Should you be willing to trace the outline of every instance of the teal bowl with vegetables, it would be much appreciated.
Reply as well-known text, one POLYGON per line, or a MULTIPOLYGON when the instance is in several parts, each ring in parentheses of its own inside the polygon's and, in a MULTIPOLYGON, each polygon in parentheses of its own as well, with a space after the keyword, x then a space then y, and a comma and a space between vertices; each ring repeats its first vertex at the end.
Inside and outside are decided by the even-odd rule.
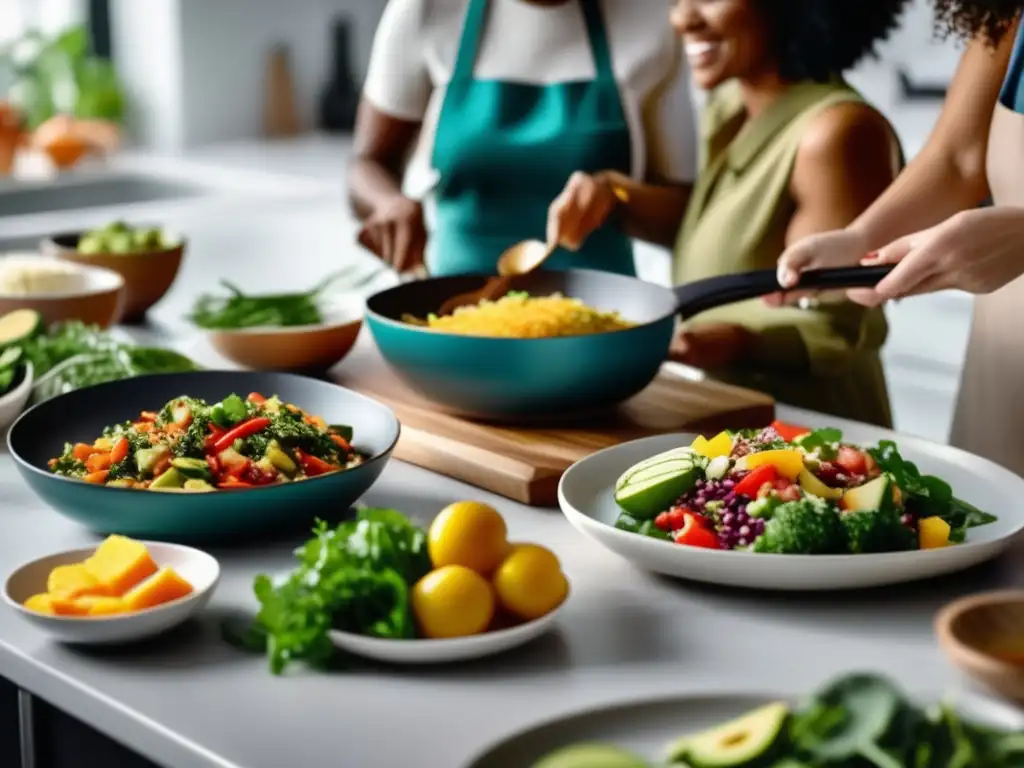
POLYGON ((144 376, 101 384, 61 395, 28 409, 14 424, 8 436, 8 447, 24 480, 50 507, 99 534, 117 533, 134 537, 178 541, 208 541, 308 528, 315 520, 339 518, 375 482, 392 454, 401 428, 395 415, 385 406, 365 396, 324 381, 284 373, 205 371, 144 376))

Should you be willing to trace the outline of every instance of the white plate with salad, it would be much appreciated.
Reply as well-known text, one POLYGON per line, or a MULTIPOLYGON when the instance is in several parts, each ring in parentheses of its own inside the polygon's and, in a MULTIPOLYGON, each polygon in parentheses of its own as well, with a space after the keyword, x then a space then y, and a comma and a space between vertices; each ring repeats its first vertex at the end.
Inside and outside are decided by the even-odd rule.
POLYGON ((706 436, 675 434, 642 439, 599 451, 569 468, 559 484, 559 504, 572 525, 607 548, 648 571, 722 585, 785 590, 823 590, 873 587, 928 578, 955 572, 994 558, 1008 547, 1024 527, 1024 479, 991 462, 953 448, 910 437, 897 436, 864 426, 810 429, 778 422, 765 429, 706 436))
POLYGON ((468 768, 713 768, 762 766, 773 768, 834 768, 857 765, 897 768, 916 765, 925 768, 1010 768, 1024 764, 1024 715, 991 700, 968 696, 954 700, 933 696, 911 699, 884 677, 852 673, 828 683, 803 699, 750 693, 720 693, 638 701, 608 708, 587 710, 540 724, 503 741, 468 763, 468 768))

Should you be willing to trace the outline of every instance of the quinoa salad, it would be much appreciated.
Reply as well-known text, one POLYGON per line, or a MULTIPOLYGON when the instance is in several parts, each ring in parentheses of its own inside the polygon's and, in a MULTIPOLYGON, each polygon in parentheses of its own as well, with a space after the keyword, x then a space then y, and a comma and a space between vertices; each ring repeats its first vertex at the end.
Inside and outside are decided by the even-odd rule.
POLYGON ((765 429, 722 433, 710 438, 700 436, 689 446, 676 448, 640 462, 623 473, 616 482, 615 499, 621 511, 615 525, 622 530, 686 546, 770 554, 807 555, 865 554, 940 548, 965 542, 969 529, 995 522, 997 518, 956 497, 950 485, 940 478, 923 474, 900 454, 895 442, 883 441, 869 449, 845 443, 841 431, 833 428, 812 430, 776 421, 765 429))

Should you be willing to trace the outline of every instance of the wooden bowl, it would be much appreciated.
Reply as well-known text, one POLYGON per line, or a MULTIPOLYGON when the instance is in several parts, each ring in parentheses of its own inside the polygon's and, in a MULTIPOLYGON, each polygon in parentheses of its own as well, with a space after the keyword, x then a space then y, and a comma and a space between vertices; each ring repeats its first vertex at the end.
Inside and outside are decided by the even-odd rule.
POLYGON ((1008 590, 982 594, 961 599, 944 608, 936 617, 935 625, 942 648, 953 663, 969 675, 1004 696, 1024 703, 1024 590, 1008 590), (1008 658, 1011 653, 1017 657, 1013 662, 1008 658))
POLYGON ((209 332, 211 344, 224 357, 241 366, 257 370, 296 371, 324 371, 341 361, 354 346, 362 325, 362 319, 357 317, 331 322, 321 325, 278 328, 258 328, 209 332))
POLYGON ((184 238, 173 248, 126 254, 84 254, 77 251, 79 239, 85 233, 78 232, 54 235, 43 240, 42 249, 44 254, 81 264, 102 267, 118 273, 125 281, 125 306, 123 316, 123 322, 134 322, 140 320, 149 308, 159 301, 170 288, 179 270, 186 245, 184 238))
POLYGON ((123 315, 125 292, 125 282, 122 276, 114 271, 97 266, 77 265, 85 278, 83 287, 75 290, 57 293, 26 294, 0 293, 0 315, 19 309, 26 308, 37 311, 47 325, 70 320, 80 320, 85 323, 107 328, 117 323, 123 315))

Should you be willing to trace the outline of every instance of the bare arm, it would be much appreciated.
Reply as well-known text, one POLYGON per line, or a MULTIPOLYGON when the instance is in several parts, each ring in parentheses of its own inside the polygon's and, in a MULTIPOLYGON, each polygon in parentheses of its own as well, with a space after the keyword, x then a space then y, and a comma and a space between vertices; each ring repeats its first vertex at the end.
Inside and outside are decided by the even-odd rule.
POLYGON ((985 165, 991 118, 1012 51, 1016 25, 1004 37, 996 49, 992 50, 983 39, 973 41, 964 54, 949 89, 942 113, 925 147, 884 194, 850 226, 863 237, 869 248, 878 248, 904 235, 933 226, 957 212, 977 206, 988 194, 985 165))
POLYGON ((354 138, 354 155, 348 172, 348 188, 352 209, 360 220, 364 221, 376 211, 394 202, 395 198, 402 196, 402 178, 408 157, 414 145, 420 129, 420 123, 397 119, 382 112, 364 99, 360 104, 357 116, 354 138))
POLYGON ((673 246, 693 188, 691 184, 659 184, 639 182, 616 172, 607 172, 599 175, 607 179, 612 186, 622 192, 621 196, 617 194, 623 227, 630 236, 663 246, 673 246))
POLYGON ((817 117, 808 127, 798 151, 790 183, 790 191, 796 203, 796 210, 787 229, 787 245, 813 234, 848 226, 870 206, 892 183, 898 171, 896 160, 896 141, 888 122, 875 110, 863 104, 847 103, 832 107, 817 117))

